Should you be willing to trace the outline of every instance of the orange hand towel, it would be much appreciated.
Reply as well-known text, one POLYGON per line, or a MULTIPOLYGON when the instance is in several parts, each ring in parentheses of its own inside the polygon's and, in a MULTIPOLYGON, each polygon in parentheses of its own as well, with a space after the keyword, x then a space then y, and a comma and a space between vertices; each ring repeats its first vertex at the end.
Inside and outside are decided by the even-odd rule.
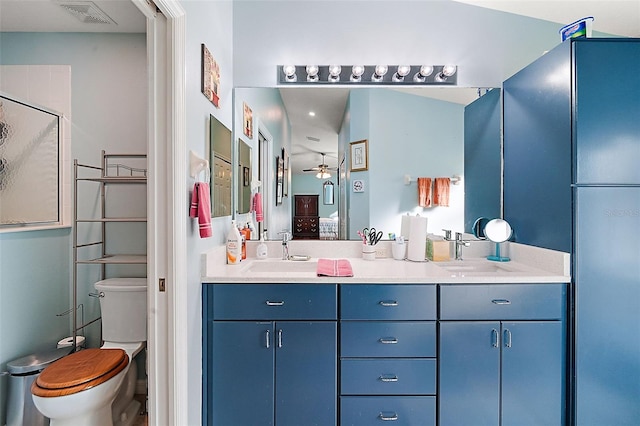
POLYGON ((434 205, 439 206, 449 206, 450 182, 450 178, 446 177, 447 178, 435 178, 434 187, 434 205))
POLYGON ((431 192, 432 178, 419 177, 421 178, 417 178, 418 192, 418 199, 420 207, 431 207, 431 192))

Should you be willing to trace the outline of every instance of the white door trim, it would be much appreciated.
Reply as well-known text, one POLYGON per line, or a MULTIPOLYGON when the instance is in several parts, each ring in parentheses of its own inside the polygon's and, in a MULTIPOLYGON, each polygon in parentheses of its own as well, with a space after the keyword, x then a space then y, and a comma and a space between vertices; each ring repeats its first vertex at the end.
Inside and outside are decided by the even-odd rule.
POLYGON ((185 36, 185 12, 177 0, 153 0, 155 5, 149 0, 132 0, 147 18, 147 61, 149 90, 148 103, 148 226, 148 331, 149 424, 161 425, 166 424, 182 425, 188 422, 188 394, 186 327, 187 310, 186 279, 186 210, 174 207, 182 205, 187 196, 184 180, 186 175, 185 36), (160 293, 158 283, 161 278, 165 279, 165 291, 160 293), (162 13, 156 14, 156 7, 162 13))

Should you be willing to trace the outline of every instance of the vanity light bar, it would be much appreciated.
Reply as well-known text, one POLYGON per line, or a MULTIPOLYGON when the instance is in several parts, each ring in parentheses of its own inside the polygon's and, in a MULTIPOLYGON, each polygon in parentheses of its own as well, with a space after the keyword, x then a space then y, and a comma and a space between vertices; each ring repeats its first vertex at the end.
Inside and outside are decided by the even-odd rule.
POLYGON ((356 84, 364 85, 457 85, 457 65, 342 65, 278 65, 278 84, 291 85, 345 84, 350 85, 356 84))

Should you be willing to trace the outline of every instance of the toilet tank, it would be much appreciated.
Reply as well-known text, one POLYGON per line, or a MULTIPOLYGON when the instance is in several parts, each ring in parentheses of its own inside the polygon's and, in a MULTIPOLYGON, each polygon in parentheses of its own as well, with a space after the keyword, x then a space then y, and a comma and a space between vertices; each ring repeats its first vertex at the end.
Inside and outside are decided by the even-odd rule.
POLYGON ((147 340, 147 278, 110 278, 95 283, 95 289, 99 292, 102 321, 102 340, 112 342, 141 342, 147 340))

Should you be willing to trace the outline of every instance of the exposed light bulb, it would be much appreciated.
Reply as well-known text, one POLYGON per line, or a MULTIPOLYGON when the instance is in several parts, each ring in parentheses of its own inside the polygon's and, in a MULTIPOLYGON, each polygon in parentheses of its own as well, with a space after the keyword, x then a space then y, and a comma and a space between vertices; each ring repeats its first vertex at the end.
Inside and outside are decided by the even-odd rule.
POLYGON ((374 72, 372 76, 372 81, 376 82, 380 82, 386 74, 388 70, 388 66, 386 65, 376 65, 374 72))
POLYGON ((413 78, 414 82, 425 82, 426 78, 426 77, 430 76, 433 72, 433 66, 427 65, 422 65, 420 68, 419 72, 416 73, 413 78))
POLYGON ((340 80, 341 66, 339 65, 330 65, 328 69, 329 74, 329 78, 328 78, 330 82, 337 82, 340 80))
POLYGON ((284 65, 282 69, 284 74, 285 74, 286 80, 288 82, 293 82, 297 81, 296 71, 296 67, 293 65, 284 65))
POLYGON ((442 70, 442 74, 445 76, 449 77, 454 75, 456 73, 457 69, 458 68, 454 65, 445 65, 442 70))
POLYGON ((351 74, 350 81, 355 82, 360 82, 365 70, 365 67, 361 65, 354 65, 352 68, 352 72, 351 74))
POLYGON ((307 65, 306 68, 307 77, 307 81, 312 82, 318 81, 319 77, 318 78, 319 67, 316 65, 307 65))
POLYGON ((410 70, 411 70, 411 66, 407 65, 399 65, 397 69, 392 78, 392 81, 396 82, 400 82, 404 81, 404 77, 409 74, 410 70))

